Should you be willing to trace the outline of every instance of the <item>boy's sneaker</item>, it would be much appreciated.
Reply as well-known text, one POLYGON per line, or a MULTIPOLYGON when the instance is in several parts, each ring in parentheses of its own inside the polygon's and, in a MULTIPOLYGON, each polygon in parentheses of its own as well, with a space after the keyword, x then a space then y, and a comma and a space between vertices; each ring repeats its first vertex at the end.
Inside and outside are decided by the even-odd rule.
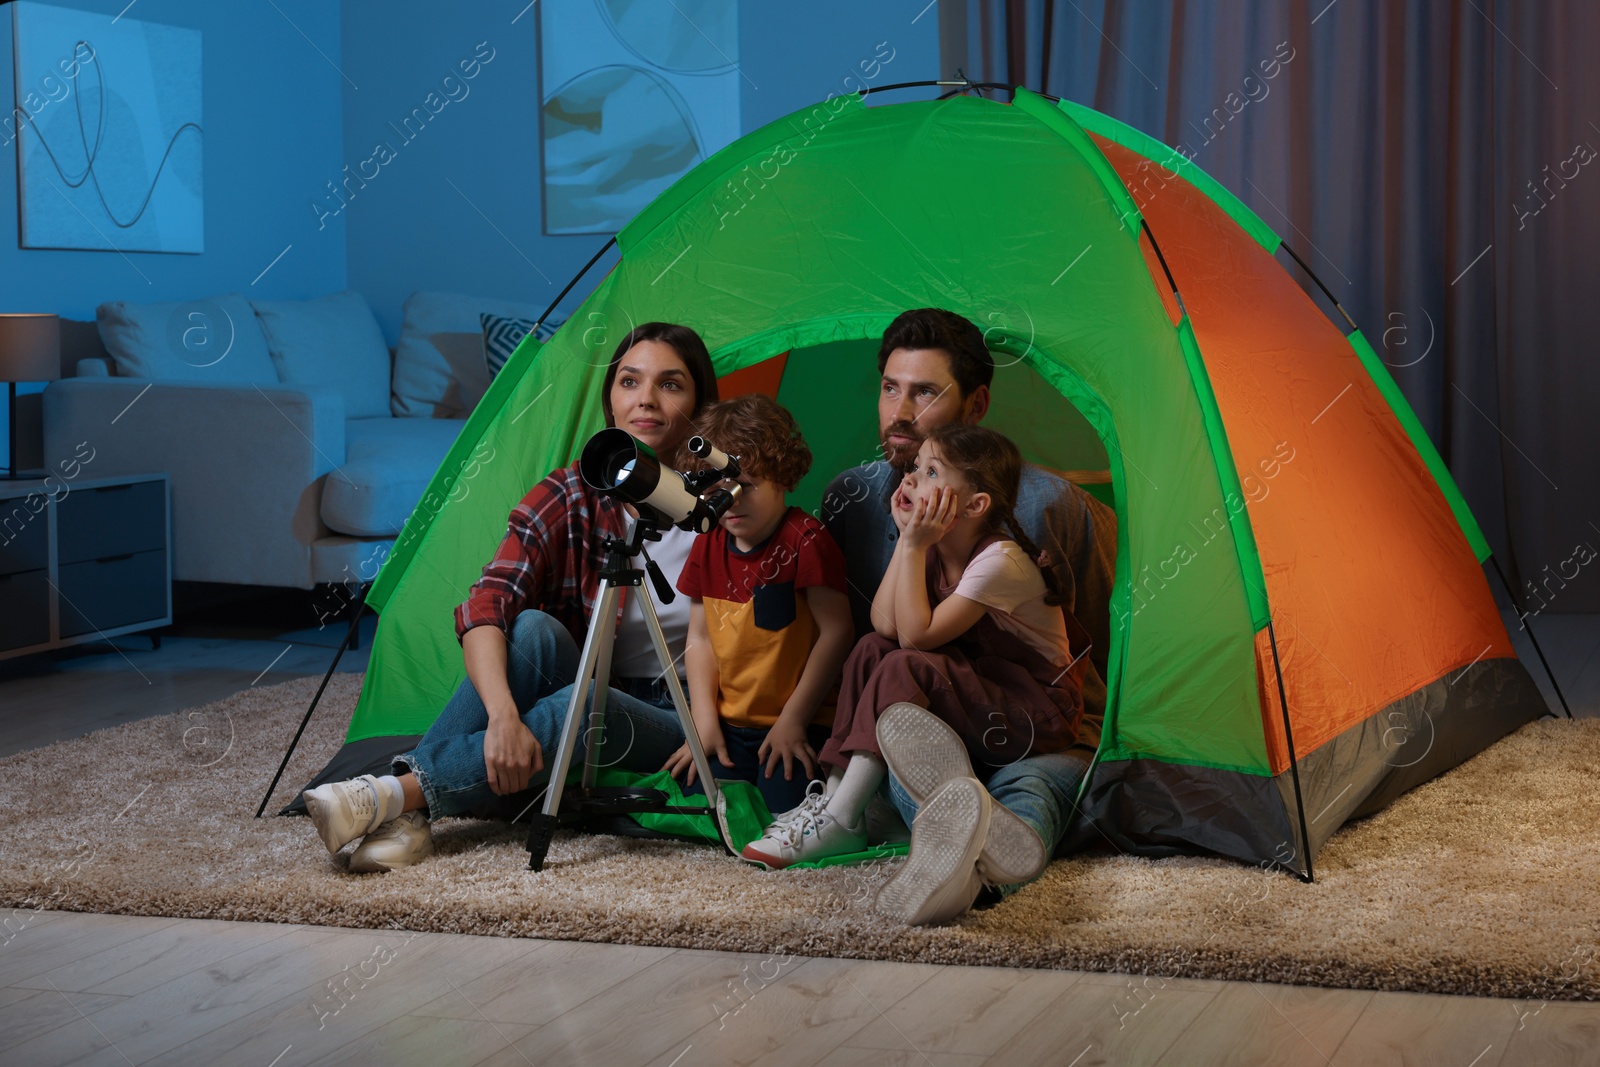
POLYGON ((847 826, 832 813, 823 808, 815 812, 801 811, 789 822, 773 829, 761 838, 746 845, 740 856, 771 870, 782 869, 795 863, 815 860, 862 851, 867 847, 864 820, 859 820, 856 826, 847 826))
POLYGON ((419 810, 405 813, 395 819, 383 824, 366 836, 351 857, 349 870, 359 873, 386 872, 395 868, 409 866, 431 856, 434 850, 429 820, 419 810))
POLYGON ((806 795, 798 806, 785 812, 774 815, 773 819, 763 830, 763 835, 768 836, 779 827, 788 825, 805 813, 816 814, 821 812, 828 802, 825 795, 826 783, 820 780, 813 780, 808 784, 806 795))
POLYGON ((355 779, 325 784, 304 792, 303 797, 310 817, 330 854, 336 854, 347 844, 374 831, 382 823, 377 779, 371 775, 364 775, 355 779))
MULTIPOLYGON (((919 808, 928 803, 936 792, 948 782, 963 778, 976 779, 963 741, 949 725, 922 707, 909 703, 896 703, 880 714, 875 731, 888 770, 919 808)), ((1030 881, 1042 873, 1049 859, 1044 842, 1030 826, 1004 806, 994 801, 979 783, 989 814, 988 837, 982 843, 978 866, 980 874, 989 884, 1002 885, 1030 881)))
POLYGON ((874 901, 874 910, 885 917, 911 926, 952 920, 969 909, 984 885, 976 864, 989 830, 992 803, 976 778, 964 777, 945 782, 921 808, 913 822, 909 857, 892 879, 880 889, 874 901))

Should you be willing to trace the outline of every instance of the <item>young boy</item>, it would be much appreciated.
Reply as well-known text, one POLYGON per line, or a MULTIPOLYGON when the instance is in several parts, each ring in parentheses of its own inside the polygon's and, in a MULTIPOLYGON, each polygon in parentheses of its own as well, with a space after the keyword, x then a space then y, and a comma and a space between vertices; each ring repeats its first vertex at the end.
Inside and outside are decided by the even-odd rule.
MULTIPOLYGON (((817 751, 828 739, 833 710, 829 699, 855 640, 842 556, 821 522, 786 503, 786 495, 808 472, 813 459, 791 414, 767 396, 753 393, 707 407, 695 431, 740 462, 740 495, 714 530, 697 538, 679 577, 678 590, 692 599, 685 657, 692 715, 708 758, 759 789, 771 812, 783 812, 801 805, 810 779, 817 775, 817 751)), ((675 775, 687 769, 686 783, 694 784, 695 772, 686 744, 666 763, 675 775)))

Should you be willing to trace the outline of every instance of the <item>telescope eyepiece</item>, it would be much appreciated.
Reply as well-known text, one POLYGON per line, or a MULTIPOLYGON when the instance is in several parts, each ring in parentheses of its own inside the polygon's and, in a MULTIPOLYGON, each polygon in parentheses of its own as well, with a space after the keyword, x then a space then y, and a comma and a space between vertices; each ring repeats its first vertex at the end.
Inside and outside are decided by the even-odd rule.
POLYGON ((706 463, 709 469, 720 474, 729 479, 736 479, 741 472, 738 457, 729 455, 717 448, 704 436, 696 435, 687 442, 686 447, 689 452, 706 463))

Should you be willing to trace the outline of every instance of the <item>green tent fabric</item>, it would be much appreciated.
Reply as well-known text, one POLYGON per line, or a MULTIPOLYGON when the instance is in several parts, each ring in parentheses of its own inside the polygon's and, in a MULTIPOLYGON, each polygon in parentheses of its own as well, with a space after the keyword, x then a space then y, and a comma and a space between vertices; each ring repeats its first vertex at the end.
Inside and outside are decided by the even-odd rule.
MULTIPOLYGON (((1343 819, 1442 768, 1437 757, 1403 773, 1370 755, 1376 712, 1435 692, 1444 672, 1436 663, 1405 668, 1380 702, 1286 760, 1282 743, 1337 718, 1301 710, 1328 690, 1290 676, 1286 709, 1270 684, 1280 643, 1297 639, 1283 624, 1269 632, 1282 567, 1265 564, 1256 512, 1242 505, 1255 456, 1235 454, 1245 428, 1279 417, 1271 404, 1242 407, 1239 369, 1210 321, 1173 298, 1144 229, 1170 200, 1147 204, 1124 189, 1129 152, 1171 165, 1167 196, 1193 196, 1223 224, 1242 229, 1265 271, 1279 239, 1256 216, 1190 162, 1107 117, 1018 90, 1012 105, 971 97, 869 106, 860 96, 837 97, 763 127, 705 160, 661 195, 618 235, 620 261, 545 345, 528 335, 493 382, 410 517, 366 598, 381 616, 349 742, 421 735, 466 675, 451 617, 505 532, 507 512, 550 470, 567 464, 603 422, 598 390, 614 345, 636 323, 682 320, 702 334, 722 375, 789 352, 779 399, 795 408, 820 460, 797 499, 813 507, 821 484, 839 468, 870 457, 873 367, 860 355, 904 309, 937 305, 1003 328, 987 335, 997 358, 1038 384, 1013 394, 1002 431, 1037 434, 1048 452, 1053 428, 1075 420, 1103 456, 1120 525, 1103 743, 1083 804, 1095 831, 1130 852, 1210 851, 1250 861, 1284 859, 1277 842, 1292 840, 1287 866, 1307 873, 1316 848, 1343 819), (1195 551, 1156 596, 1146 576, 1211 525, 1225 551, 1195 551), (1308 831, 1305 807, 1347 783, 1331 818, 1308 831), (1300 772, 1314 763, 1318 778, 1302 784, 1300 772)), ((1514 656, 1497 644, 1447 706, 1463 732, 1451 751, 1457 761, 1543 709, 1514 656), (1491 699, 1509 708, 1486 718, 1480 709, 1491 699)), ((1459 523, 1437 539, 1445 555, 1482 541, 1446 471, 1400 395, 1384 375, 1383 408, 1362 408, 1382 425, 1384 447, 1403 448, 1419 516, 1454 508, 1459 523)), ((1341 354, 1362 378, 1357 404, 1372 380, 1342 339, 1341 354)), ((1287 351, 1264 347, 1254 358, 1276 373, 1287 351)), ((1461 593, 1479 607, 1487 589, 1461 593)))
MULTIPOLYGON (((1020 294, 1042 291, 1085 243, 1105 250, 1105 257, 1056 300, 1030 307, 1036 335, 1022 355, 1087 417, 1108 445, 1116 497, 1148 515, 1149 543, 1218 507, 1223 494, 1178 335, 1168 322, 1138 250, 1113 214, 1081 210, 1106 199, 1098 176, 1080 154, 1035 118, 976 99, 868 108, 856 97, 839 97, 793 120, 782 120, 719 151, 675 185, 618 236, 623 259, 546 346, 525 339, 480 403, 366 598, 383 617, 349 738, 424 732, 465 674, 449 616, 503 536, 506 514, 536 480, 569 461, 603 421, 597 393, 612 344, 636 323, 662 318, 692 321, 722 374, 784 352, 836 341, 876 337, 907 307, 950 306, 976 320, 1025 302, 1020 294), (908 142, 935 148, 943 130, 961 131, 962 150, 934 151, 941 181, 930 186, 916 176, 935 162, 902 152, 908 142), (1049 203, 1019 195, 972 196, 1003 178, 1007 187, 1058 189, 1049 203), (915 242, 886 210, 923 219, 915 242), (986 250, 982 273, 957 268, 976 246, 986 250), (476 455, 487 456, 469 481, 459 477, 476 455), (1137 455, 1142 474, 1124 471, 1123 454, 1137 455), (1066 350, 1084 354, 1073 367, 1051 354, 1066 350)), ((1212 556, 1199 561, 1196 579, 1154 612, 1179 619, 1231 603, 1237 622, 1217 628, 1200 651, 1175 646, 1181 626, 1125 653, 1108 683, 1127 699, 1201 691, 1248 701, 1253 691, 1248 595, 1235 563, 1212 556)), ((1186 729, 1171 747, 1213 765, 1240 769, 1266 766, 1261 739, 1228 731, 1186 729)))

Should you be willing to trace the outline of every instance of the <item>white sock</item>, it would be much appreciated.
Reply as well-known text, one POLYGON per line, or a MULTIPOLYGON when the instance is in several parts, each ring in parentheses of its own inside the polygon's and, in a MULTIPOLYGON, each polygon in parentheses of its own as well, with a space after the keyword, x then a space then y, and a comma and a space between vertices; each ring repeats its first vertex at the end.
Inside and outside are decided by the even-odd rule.
POLYGON ((885 767, 882 761, 870 755, 858 753, 851 756, 845 769, 836 784, 830 774, 830 792, 826 809, 845 825, 851 827, 858 826, 868 803, 882 782, 885 774, 885 767))
POLYGON ((374 829, 400 816, 404 809, 404 792, 398 778, 393 775, 375 776, 377 800, 374 829))

